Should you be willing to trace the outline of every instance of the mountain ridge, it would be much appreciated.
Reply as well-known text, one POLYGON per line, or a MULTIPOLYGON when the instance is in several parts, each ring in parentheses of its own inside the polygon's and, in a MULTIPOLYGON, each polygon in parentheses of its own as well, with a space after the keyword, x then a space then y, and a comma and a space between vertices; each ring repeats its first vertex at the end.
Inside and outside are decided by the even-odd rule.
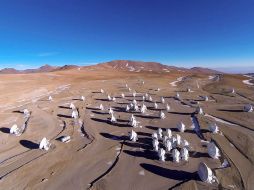
MULTIPOLYGON (((214 74, 223 73, 218 71, 207 68, 199 67, 194 67, 189 69, 187 68, 173 66, 167 65, 161 64, 163 63, 149 61, 149 62, 140 61, 126 60, 111 60, 113 61, 104 62, 89 66, 83 66, 84 68, 86 67, 97 68, 108 69, 112 69, 131 72, 167 72, 177 71, 182 72, 191 72, 198 73, 198 72, 210 74, 214 74)), ((0 69, 0 74, 18 74, 37 73, 52 72, 57 71, 61 71, 73 69, 77 68, 81 68, 79 66, 75 65, 53 66, 47 64, 35 69, 18 70, 14 68, 5 68, 1 70, 0 69)))
POLYGON ((14 68, 5 68, 0 70, 0 74, 21 74, 38 73, 51 72, 58 71, 67 70, 75 68, 77 68, 80 66, 72 65, 57 66, 53 66, 46 64, 38 68, 32 69, 18 70, 14 68))

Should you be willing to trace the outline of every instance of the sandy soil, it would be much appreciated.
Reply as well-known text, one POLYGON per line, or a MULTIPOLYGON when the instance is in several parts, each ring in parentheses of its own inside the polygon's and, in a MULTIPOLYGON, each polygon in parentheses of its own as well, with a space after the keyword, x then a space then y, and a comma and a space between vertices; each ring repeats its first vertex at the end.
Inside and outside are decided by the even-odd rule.
POLYGON ((165 73, 145 72, 118 72, 106 69, 84 68, 79 71, 72 70, 50 73, 0 75, 0 145, 0 189, 147 189, 252 189, 254 176, 253 172, 254 154, 254 113, 247 113, 242 111, 244 104, 254 104, 254 87, 243 83, 244 77, 239 75, 225 75, 218 77, 209 77, 209 75, 196 74, 176 72, 165 73), (166 155, 166 162, 159 161, 157 153, 153 151, 151 134, 159 128, 165 129, 170 128, 174 134, 179 134, 191 143, 190 158, 188 162, 173 163, 170 151, 166 155), (125 108, 134 98, 125 86, 125 84, 137 92, 136 101, 141 104, 144 93, 149 93, 153 98, 153 102, 145 102, 148 108, 147 114, 125 112, 125 108), (197 171, 199 162, 204 162, 211 168, 218 179, 218 183, 208 184, 201 181, 198 176, 197 171), (19 136, 9 135, 10 127, 15 123, 19 126, 24 125, 23 109, 31 110, 31 115, 27 123, 26 131, 19 136), (138 142, 132 142, 128 139, 128 134, 133 128, 128 124, 131 114, 135 115, 143 127, 134 129, 138 135, 138 142), (221 157, 217 160, 209 157, 206 146, 201 141, 214 141, 221 151, 221 157), (115 124, 110 123, 108 111, 97 109, 101 103, 106 110, 111 106, 117 119, 115 124), (43 136, 50 140, 51 146, 49 151, 37 149, 43 136), (208 123, 216 122, 220 128, 221 134, 211 134, 208 129, 208 123), (69 107, 70 103, 74 104, 79 112, 79 118, 74 120, 71 116, 72 111, 69 107), (187 130, 183 133, 177 132, 176 125, 181 121, 185 123, 187 130), (60 142, 59 137, 67 135, 71 136, 71 141, 67 143, 60 142), (206 115, 199 115, 195 113, 197 106, 201 106, 205 110, 206 115), (162 95, 171 108, 170 112, 166 112, 165 105, 161 103, 162 95), (200 128, 198 132, 193 131, 193 120, 197 121, 200 128), (163 120, 158 117, 161 109, 166 113, 167 118, 163 120), (106 100, 108 94, 117 98, 115 102, 106 100), (225 168, 220 167, 225 159, 229 162, 229 166, 225 168), (153 109, 154 102, 158 103, 160 109, 153 109), (180 100, 174 99, 177 91, 180 95, 180 100), (202 96, 208 96, 210 101, 203 101, 202 96), (232 88, 236 91, 235 95, 229 92, 232 88), (85 101, 80 100, 81 95, 85 97, 85 101), (125 93, 125 98, 121 98, 121 93, 125 93), (47 100, 51 94, 53 101, 47 100), (187 88, 191 88, 191 92, 186 92, 187 88), (100 89, 104 89, 105 93, 100 93, 100 89))

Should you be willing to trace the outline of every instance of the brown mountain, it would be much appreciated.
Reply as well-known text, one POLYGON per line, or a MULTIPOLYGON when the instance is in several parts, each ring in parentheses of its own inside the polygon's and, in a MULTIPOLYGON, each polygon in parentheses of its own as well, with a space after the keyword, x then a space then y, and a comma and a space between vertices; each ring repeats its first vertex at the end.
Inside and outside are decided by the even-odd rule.
POLYGON ((46 64, 46 65, 40 67, 36 69, 27 69, 20 72, 24 73, 35 73, 50 72, 55 71, 58 67, 51 66, 46 64))
POLYGON ((194 67, 190 69, 179 67, 165 65, 157 62, 146 62, 140 61, 122 60, 113 60, 115 61, 106 62, 95 65, 94 67, 97 68, 99 67, 104 69, 108 68, 110 69, 127 71, 134 72, 150 71, 157 72, 188 72, 193 73, 212 74, 222 74, 222 72, 207 68, 199 67, 194 67))
POLYGON ((95 67, 109 68, 111 69, 127 71, 134 72, 148 71, 153 72, 151 71, 158 72, 169 72, 173 70, 187 70, 185 69, 172 66, 164 65, 160 63, 156 62, 147 62, 139 61, 121 60, 115 60, 113 61, 102 63, 95 65, 95 67))
POLYGON ((80 66, 74 65, 65 65, 61 67, 59 67, 56 69, 54 69, 58 71, 59 69, 59 71, 62 70, 68 70, 77 68, 80 66))
POLYGON ((0 74, 17 74, 21 72, 17 70, 12 68, 5 68, 1 70, 0 69, 0 74))

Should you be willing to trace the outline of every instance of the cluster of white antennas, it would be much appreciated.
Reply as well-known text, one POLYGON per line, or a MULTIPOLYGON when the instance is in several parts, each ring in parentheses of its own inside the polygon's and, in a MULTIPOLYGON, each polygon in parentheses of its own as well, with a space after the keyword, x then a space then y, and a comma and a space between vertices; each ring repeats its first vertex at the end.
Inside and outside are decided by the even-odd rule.
POLYGON ((145 101, 145 100, 148 101, 152 102, 153 100, 153 99, 147 92, 146 94, 142 96, 142 100, 145 101))
POLYGON ((189 157, 189 151, 188 151, 190 146, 188 141, 180 137, 182 136, 178 135, 180 134, 172 135, 172 131, 170 129, 166 129, 165 133, 163 133, 163 131, 160 127, 157 131, 152 134, 153 143, 153 147, 154 151, 158 152, 159 159, 162 161, 165 161, 165 158, 166 152, 172 152, 173 161, 176 162, 180 162, 180 160, 187 161, 188 161, 189 157), (162 148, 160 148, 160 144, 159 140, 161 139, 163 140, 163 144, 165 148, 165 150, 162 148), (176 148, 181 148, 181 150, 180 151, 176 148))
MULTIPOLYGON (((148 110, 146 105, 143 103, 140 107, 138 104, 136 100, 137 99, 133 99, 133 100, 130 104, 126 105, 126 112, 132 111, 139 112, 143 114, 145 114, 147 111, 148 110)), ((150 96, 146 93, 144 97, 143 95, 143 100, 147 99, 147 97, 149 101, 152 101, 152 97, 150 96)), ((165 119, 166 118, 165 113, 161 111, 159 114, 159 116, 161 119, 165 119)), ((158 109, 159 107, 157 103, 155 101, 154 103, 154 109, 158 109)), ((167 103, 166 105, 166 108, 167 112, 170 111, 170 107, 167 103)), ((161 101, 163 103, 165 103, 165 100, 162 96, 161 101)))
POLYGON ((111 101, 116 102, 116 98, 115 97, 111 97, 109 94, 107 97, 109 101, 111 101))
POLYGON ((48 141, 46 137, 44 137, 41 141, 39 145, 39 149, 43 149, 47 151, 50 149, 51 143, 50 144, 49 139, 48 141))
POLYGON ((127 91, 131 92, 131 88, 128 87, 128 84, 125 85, 125 87, 129 90, 127 91))
MULTIPOLYGON (((162 161, 165 161, 166 152, 170 152, 171 150, 173 161, 177 163, 181 160, 186 161, 188 161, 189 157, 189 153, 190 145, 188 141, 182 138, 179 134, 173 135, 172 136, 172 131, 169 129, 167 129, 164 134, 162 130, 160 127, 157 131, 152 134, 153 143, 153 147, 154 151, 158 152, 159 159, 162 161), (160 147, 160 143, 159 140, 162 139, 165 150, 164 149, 160 147), (180 152, 179 150, 180 147, 180 152)), ((207 145, 207 150, 210 157, 214 159, 219 159, 220 155, 220 151, 218 147, 213 143, 215 142, 208 142, 207 145)), ((179 131, 183 132, 185 127, 183 123, 179 123, 178 126, 179 131)))
MULTIPOLYGON (((111 117, 109 119, 111 123, 116 123, 117 121, 116 117, 114 116, 114 112, 112 108, 110 107, 108 110, 111 117)), ((100 109, 102 110, 104 110, 104 107, 103 107, 101 103, 100 109), (102 108, 103 108, 103 109, 102 109, 102 108)))
POLYGON ((135 99, 128 105, 126 105, 126 112, 133 111, 137 112, 142 111, 140 112, 145 111, 146 111, 143 107, 143 110, 140 110, 139 106, 136 100, 135 99))
MULTIPOLYGON (((130 105, 130 110, 132 110, 136 112, 139 112, 139 107, 137 103, 131 103, 130 103, 129 107, 130 105)), ((134 102, 136 100, 132 101, 134 102)))

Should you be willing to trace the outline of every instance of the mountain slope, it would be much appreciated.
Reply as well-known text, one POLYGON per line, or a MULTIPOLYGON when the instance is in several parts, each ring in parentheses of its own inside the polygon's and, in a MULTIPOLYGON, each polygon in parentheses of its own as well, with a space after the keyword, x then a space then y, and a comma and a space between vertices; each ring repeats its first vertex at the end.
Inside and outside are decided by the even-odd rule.
POLYGON ((147 71, 162 72, 173 72, 171 71, 184 72, 199 73, 208 74, 222 74, 222 72, 206 68, 200 67, 194 67, 190 69, 179 67, 165 65, 157 62, 147 62, 139 61, 121 60, 116 60, 112 61, 98 64, 96 66, 113 69, 120 70, 128 71, 133 72, 147 71))
POLYGON ((59 67, 56 67, 48 65, 43 65, 45 66, 42 66, 37 69, 29 69, 21 71, 21 73, 38 73, 47 72, 51 72, 57 69, 59 67))
POLYGON ((222 72, 211 69, 200 67, 194 67, 190 69, 191 71, 203 73, 212 74, 222 74, 222 72))
POLYGON ((5 68, 1 70, 0 69, 0 74, 17 74, 21 72, 13 68, 5 68))
POLYGON ((147 62, 139 61, 121 60, 116 60, 112 61, 98 64, 95 66, 100 67, 109 68, 119 70, 134 72, 147 71, 153 72, 152 71, 156 72, 160 71, 160 72, 164 71, 165 72, 169 72, 172 70, 177 70, 175 69, 182 70, 186 70, 184 69, 175 67, 161 64, 162 63, 154 62, 147 62))

